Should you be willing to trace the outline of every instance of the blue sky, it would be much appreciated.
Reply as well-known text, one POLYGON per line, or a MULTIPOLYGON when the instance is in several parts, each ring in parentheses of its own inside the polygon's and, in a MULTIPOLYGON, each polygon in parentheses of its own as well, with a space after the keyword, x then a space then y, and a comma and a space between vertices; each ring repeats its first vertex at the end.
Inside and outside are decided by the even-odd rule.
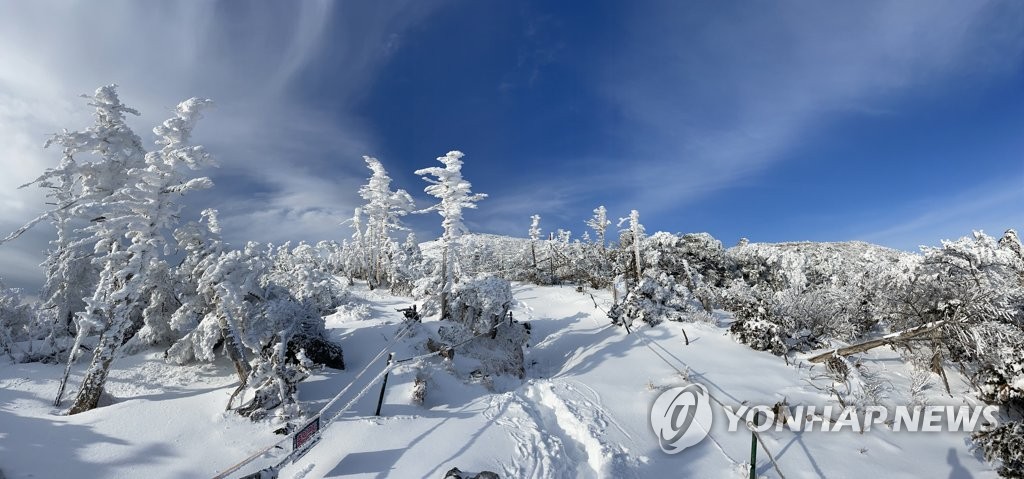
MULTIPOLYGON (((636 208, 649 231, 708 231, 725 242, 860 239, 908 250, 983 229, 992 234, 1024 226, 1024 3, 1013 1, 846 2, 527 2, 410 0, 389 2, 0 2, 0 136, 6 173, 0 180, 0 227, 11 231, 44 206, 38 192, 13 189, 57 161, 59 153, 39 148, 48 132, 89 125, 89 110, 76 96, 108 82, 121 84, 122 99, 144 113, 132 123, 145 138, 176 102, 193 95, 213 98, 219 107, 208 113, 196 136, 217 155, 222 166, 210 172, 218 186, 191 201, 221 209, 226 234, 232 242, 339 239, 350 235, 339 223, 358 205, 357 187, 365 180, 364 153, 380 158, 396 182, 426 207, 425 184, 411 173, 453 148, 466 152, 464 174, 488 199, 466 217, 472 231, 525 235, 531 214, 541 214, 543 229, 567 228, 580 235, 593 207, 603 203, 616 218, 636 208)), ((16 286, 37 284, 42 278, 36 267, 50 232, 43 229, 0 249, 0 275, 16 286)), ((439 231, 436 215, 409 221, 425 240, 439 231)))

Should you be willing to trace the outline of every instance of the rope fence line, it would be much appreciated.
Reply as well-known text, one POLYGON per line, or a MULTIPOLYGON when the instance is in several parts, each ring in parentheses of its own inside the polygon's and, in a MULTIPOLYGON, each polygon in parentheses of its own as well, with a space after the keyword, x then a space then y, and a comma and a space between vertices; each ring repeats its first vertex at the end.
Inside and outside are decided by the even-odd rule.
MULTIPOLYGON (((447 348, 389 363, 375 376, 350 400, 327 420, 320 429, 321 432, 332 424, 343 414, 352 408, 372 387, 376 383, 392 370, 407 363, 418 361, 442 354, 446 350, 454 350, 478 338, 488 334, 499 325, 497 323, 491 330, 485 331, 447 348)), ((400 333, 388 341, 373 359, 367 362, 366 366, 313 417, 321 416, 332 406, 381 358, 388 352, 389 346, 404 337, 412 328, 412 322, 406 322, 400 333)), ((272 450, 292 439, 300 429, 293 432, 271 445, 254 453, 242 461, 217 474, 213 479, 223 479, 272 450)), ((781 479, 785 477, 774 456, 753 424, 748 421, 747 425, 768 457, 774 469, 781 479)), ((693 383, 686 372, 679 368, 651 346, 650 341, 644 334, 639 334, 640 339, 649 350, 688 382, 693 383)), ((734 464, 742 463, 732 458, 717 439, 712 436, 708 427, 708 436, 724 456, 734 464)), ((291 451, 270 470, 276 472, 289 460, 296 451, 291 451)), ((709 398, 725 410, 725 404, 708 391, 709 398)), ((607 314, 607 311, 598 304, 594 295, 588 292, 596 308, 607 314)), ((676 361, 689 369, 685 362, 673 356, 676 361)))
MULTIPOLYGON (((332 415, 320 428, 320 433, 337 420, 340 416, 352 408, 380 380, 393 369, 434 356, 438 356, 447 350, 454 350, 476 339, 488 334, 501 323, 499 322, 489 330, 482 332, 452 346, 436 351, 389 363, 375 376, 350 400, 338 411, 332 415)), ((405 336, 413 328, 410 321, 401 332, 385 344, 385 346, 360 372, 313 417, 321 416, 332 406, 381 358, 388 352, 390 345, 405 336)), ((302 429, 298 429, 275 443, 253 454, 242 461, 219 473, 212 479, 224 479, 233 473, 267 453, 292 439, 302 429)), ((280 470, 296 451, 291 451, 280 461, 268 469, 275 472, 280 470)), ((307 448, 302 452, 308 452, 307 448)))
MULTIPOLYGON (((680 369, 651 346, 651 340, 637 330, 638 335, 643 342, 645 346, 667 365, 673 369, 688 382, 692 384, 694 383, 686 372, 680 369)), ((756 438, 767 455, 774 469, 781 479, 785 479, 785 475, 782 472, 772 453, 759 433, 751 422, 747 420, 746 424, 756 438)), ((719 450, 733 463, 740 463, 732 458, 724 449, 722 445, 711 435, 710 429, 708 429, 708 436, 716 445, 719 450)), ((726 408, 725 404, 715 396, 708 389, 707 393, 709 398, 725 410, 726 408)), ((593 301, 596 308, 607 314, 607 311, 599 305, 592 293, 588 293, 593 301)), ((688 369, 690 368, 685 362, 677 358, 674 359, 688 369)))
MULTIPOLYGON (((337 402, 370 368, 374 363, 386 354, 391 344, 399 340, 412 329, 410 324, 404 324, 404 326, 395 337, 385 343, 385 345, 372 360, 368 361, 365 367, 337 394, 322 408, 313 417, 321 415, 337 402)), ((241 461, 222 471, 213 477, 213 479, 223 479, 267 453, 292 439, 299 429, 290 433, 280 440, 254 453, 241 461)), ((287 460, 291 453, 284 458, 287 460)))

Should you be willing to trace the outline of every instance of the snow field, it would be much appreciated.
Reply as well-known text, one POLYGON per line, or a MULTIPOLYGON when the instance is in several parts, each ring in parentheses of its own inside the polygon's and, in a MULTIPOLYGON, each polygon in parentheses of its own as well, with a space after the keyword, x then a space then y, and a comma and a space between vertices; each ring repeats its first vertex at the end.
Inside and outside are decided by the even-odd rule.
MULTIPOLYGON (((373 417, 379 384, 365 384, 380 370, 373 366, 334 407, 339 408, 366 387, 370 391, 324 433, 320 443, 296 463, 285 467, 280 477, 412 478, 441 476, 454 466, 466 471, 492 470, 506 477, 740 477, 751 446, 749 432, 728 432, 725 415, 716 407, 711 438, 674 456, 661 453, 649 424, 649 407, 661 391, 687 381, 644 346, 644 340, 722 401, 732 405, 770 405, 785 398, 790 404, 825 405, 836 401, 811 385, 819 370, 799 361, 790 367, 773 355, 752 350, 728 337, 722 327, 704 323, 664 323, 655 328, 638 327, 632 335, 610 324, 589 294, 566 288, 516 284, 514 316, 532 324, 532 336, 526 353, 527 379, 466 380, 458 356, 453 364, 436 357, 400 365, 390 373, 381 417, 373 417), (416 404, 411 393, 417 374, 428 382, 424 404, 416 404), (684 327, 691 342, 686 346, 681 333, 684 327)), ((112 370, 109 405, 77 416, 64 416, 49 405, 62 369, 61 365, 13 364, 0 366, 0 470, 9 478, 46 477, 208 477, 281 438, 267 422, 255 423, 222 410, 236 383, 228 361, 183 367, 164 364, 158 350, 117 359, 112 370)), ((863 434, 847 431, 838 433, 771 431, 762 434, 787 478, 852 477, 995 477, 994 470, 968 450, 964 433, 900 433, 880 427, 863 434)), ((410 305, 411 300, 357 287, 353 290, 369 314, 341 314, 327 318, 328 333, 344 347, 348 371, 320 370, 301 384, 299 396, 308 412, 318 411, 385 346, 400 359, 421 354, 425 333, 416 331, 396 343, 388 343, 401 328, 401 315, 393 310, 410 305)), ((887 405, 909 401, 910 370, 893 351, 882 347, 862 356, 867 366, 881 373, 891 385, 887 405)), ((946 395, 936 381, 926 392, 933 404, 963 403, 967 387, 956 372, 949 370, 954 399, 946 395)), ((239 472, 249 473, 280 460, 280 451, 239 472)), ((759 453, 758 476, 777 477, 764 455, 759 453)), ((611 295, 593 291, 597 303, 607 310, 611 295)), ((428 318, 421 328, 437 328, 428 318)), ((77 364, 75 374, 80 376, 85 364, 77 364)))

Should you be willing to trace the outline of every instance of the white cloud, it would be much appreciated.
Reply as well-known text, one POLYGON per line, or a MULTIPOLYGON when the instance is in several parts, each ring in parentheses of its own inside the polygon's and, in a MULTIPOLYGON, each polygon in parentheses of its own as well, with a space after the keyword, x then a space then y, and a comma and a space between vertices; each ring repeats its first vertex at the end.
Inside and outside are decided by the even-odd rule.
MULTIPOLYGON (((40 149, 47 135, 62 128, 79 129, 91 124, 89 108, 77 96, 109 83, 119 83, 122 101, 140 110, 144 116, 129 121, 146 142, 151 139, 150 129, 169 115, 174 104, 192 95, 212 98, 216 105, 197 128, 195 140, 208 146, 222 166, 210 173, 219 185, 201 197, 221 209, 228 239, 272 240, 337 238, 346 233, 336 224, 350 212, 357 198, 354 189, 364 175, 360 155, 373 152, 373 136, 347 110, 393 51, 403 30, 420 21, 440 5, 413 1, 378 4, 341 3, 324 0, 255 5, 225 2, 186 2, 84 1, 3 2, 0 8, 0 160, 6 170, 0 178, 0 229, 11 231, 46 207, 38 191, 15 189, 58 161, 59 152, 40 149), (300 83, 310 80, 310 61, 334 61, 332 84, 330 108, 302 101, 300 83)), ((42 280, 39 270, 24 271, 41 261, 47 235, 43 230, 0 248, 0 275, 14 285, 35 288, 42 280)))
POLYGON ((889 245, 908 250, 916 250, 920 246, 936 246, 941 239, 955 239, 970 235, 973 230, 983 230, 989 235, 1000 237, 1008 227, 1024 232, 1024 161, 1016 175, 1010 172, 1009 179, 936 196, 924 199, 908 208, 905 219, 896 223, 879 224, 859 227, 872 229, 856 234, 853 238, 889 245), (922 244, 919 238, 930 238, 928 242, 922 244))
POLYGON ((627 176, 629 184, 648 186, 635 195, 639 207, 672 206, 747 179, 784 157, 787 151, 814 134, 821 125, 843 115, 888 114, 895 96, 935 90, 969 74, 984 77, 1013 72, 1024 46, 1024 5, 1010 2, 947 2, 922 4, 918 2, 876 2, 822 3, 784 2, 751 3, 699 12, 688 3, 660 4, 657 10, 642 11, 631 19, 634 37, 622 39, 615 59, 604 73, 605 94, 620 108, 639 139, 635 154, 651 161, 640 162, 627 176))

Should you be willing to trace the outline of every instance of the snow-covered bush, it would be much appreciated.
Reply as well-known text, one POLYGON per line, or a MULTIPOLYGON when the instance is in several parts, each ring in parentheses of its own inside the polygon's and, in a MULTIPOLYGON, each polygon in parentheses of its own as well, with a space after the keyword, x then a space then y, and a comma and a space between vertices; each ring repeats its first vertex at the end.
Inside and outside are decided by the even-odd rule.
POLYGON ((258 420, 276 409, 278 416, 287 417, 298 413, 297 383, 307 377, 310 366, 321 364, 340 369, 344 367, 341 349, 324 338, 324 322, 313 300, 297 298, 285 287, 269 282, 267 273, 274 268, 268 253, 256 243, 249 243, 244 250, 226 250, 220 239, 215 212, 208 211, 203 213, 208 219, 207 230, 196 224, 180 229, 177 235, 179 246, 188 253, 179 268, 183 279, 182 305, 171 318, 170 327, 182 336, 166 352, 167 361, 181 364, 194 361, 213 361, 222 345, 224 353, 233 361, 241 384, 239 392, 250 391, 253 397, 237 412, 258 420))
POLYGON ((507 319, 491 327, 490 334, 476 335, 464 324, 446 321, 438 330, 441 340, 450 346, 459 345, 455 350, 456 355, 467 357, 473 361, 471 375, 485 378, 494 376, 511 375, 521 379, 525 376, 524 349, 529 339, 529 330, 525 324, 507 319))
POLYGON ((682 234, 673 245, 677 250, 679 255, 695 273, 699 274, 709 286, 721 287, 731 278, 729 273, 731 266, 728 262, 725 249, 722 243, 711 235, 703 232, 699 233, 682 234))
POLYGON ((787 348, 781 334, 781 328, 775 323, 757 317, 740 319, 730 325, 729 332, 738 342, 745 344, 753 349, 761 351, 768 351, 776 355, 786 354, 787 348))
POLYGON ((521 378, 525 375, 523 348, 529 339, 529 331, 524 324, 513 321, 508 314, 514 299, 508 281, 490 275, 482 275, 456 284, 451 296, 451 317, 439 329, 439 334, 443 342, 451 346, 463 344, 456 349, 456 354, 464 355, 479 362, 474 372, 484 376, 511 374, 521 378))
POLYGON ((1007 345, 998 349, 998 358, 983 366, 977 375, 976 381, 979 387, 981 399, 987 403, 1008 406, 1024 406, 1024 342, 1013 345, 1007 345))
POLYGON ((505 319, 514 299, 511 290, 510 283, 503 279, 489 275, 482 275, 469 279, 465 279, 453 286, 451 296, 451 314, 449 319, 453 322, 461 324, 473 335, 484 333, 492 330, 494 326, 505 319))
POLYGON ((274 283, 285 288, 299 300, 311 303, 321 316, 330 314, 348 299, 348 294, 335 277, 327 260, 317 249, 306 243, 302 242, 292 250, 287 242, 272 253, 272 266, 262 280, 264 284, 274 283))
POLYGON ((319 364, 343 370, 344 366, 341 349, 324 338, 324 323, 322 318, 309 302, 298 300, 282 287, 271 285, 264 289, 261 300, 247 303, 247 314, 241 328, 242 343, 256 356, 250 361, 251 370, 244 384, 254 394, 248 403, 237 409, 238 413, 258 420, 276 409, 277 416, 286 419, 301 414, 297 396, 297 384, 309 375, 311 369, 319 364))
MULTIPOLYGON (((615 324, 631 324, 635 318, 654 326, 663 320, 682 321, 688 314, 701 309, 709 313, 717 299, 715 291, 689 263, 687 257, 690 245, 685 238, 663 232, 659 232, 642 240, 644 246, 638 250, 630 244, 619 257, 634 258, 639 250, 643 271, 638 278, 630 282, 630 273, 622 276, 632 285, 624 297, 610 309, 609 314, 615 324)), ((624 240, 632 241, 632 230, 627 230, 623 236, 624 240)))
POLYGON ((614 324, 624 324, 632 327, 635 320, 640 320, 652 326, 659 324, 662 320, 675 321, 683 321, 687 313, 696 310, 692 304, 693 296, 684 285, 677 283, 675 279, 666 272, 657 270, 648 270, 643 275, 640 282, 629 291, 623 300, 613 305, 608 313, 614 324))
POLYGON ((990 429, 972 433, 975 448, 981 449, 985 459, 991 462, 998 463, 999 467, 997 471, 1001 477, 1016 478, 1024 477, 1024 422, 1018 421, 1012 421, 1001 424, 990 429))
POLYGON ((3 354, 16 361, 25 360, 20 356, 15 358, 16 342, 32 339, 34 331, 41 328, 35 322, 36 317, 32 305, 24 303, 20 290, 5 287, 0 281, 0 354, 3 354))
POLYGON ((412 294, 417 281, 424 276, 424 260, 422 252, 413 233, 409 233, 404 243, 400 245, 392 242, 391 261, 387 272, 391 282, 391 290, 393 294, 408 295, 412 294))

